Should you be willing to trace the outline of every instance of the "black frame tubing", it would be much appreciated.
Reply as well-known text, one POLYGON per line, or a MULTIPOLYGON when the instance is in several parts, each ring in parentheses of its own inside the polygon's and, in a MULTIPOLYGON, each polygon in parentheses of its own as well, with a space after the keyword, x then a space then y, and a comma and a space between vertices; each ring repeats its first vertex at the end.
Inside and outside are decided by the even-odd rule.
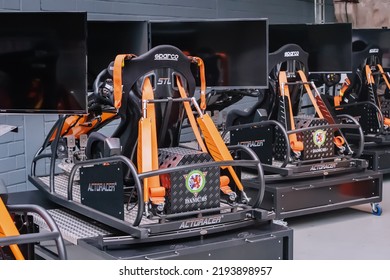
POLYGON ((7 209, 12 213, 19 212, 27 213, 28 212, 32 212, 38 214, 46 223, 50 229, 50 233, 34 233, 24 234, 17 236, 4 237, 0 238, 0 246, 5 246, 13 244, 22 244, 31 243, 50 240, 54 240, 58 251, 58 258, 62 260, 67 260, 67 254, 65 244, 60 231, 57 225, 54 220, 46 210, 42 207, 37 205, 25 204, 21 204, 19 205, 7 205, 7 209))

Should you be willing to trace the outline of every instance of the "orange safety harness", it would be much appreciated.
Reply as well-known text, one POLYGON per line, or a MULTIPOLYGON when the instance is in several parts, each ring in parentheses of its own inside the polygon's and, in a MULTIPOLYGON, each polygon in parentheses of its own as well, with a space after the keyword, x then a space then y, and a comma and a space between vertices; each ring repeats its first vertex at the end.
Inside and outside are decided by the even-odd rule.
MULTIPOLYGON (((312 91, 308 82, 306 76, 302 70, 297 71, 299 77, 302 82, 305 89, 312 103, 319 118, 327 120, 329 124, 335 124, 335 121, 328 110, 327 111, 326 106, 320 96, 315 96, 312 91)), ((292 109, 291 100, 288 84, 286 72, 282 70, 279 74, 279 79, 280 91, 282 95, 286 98, 288 103, 290 116, 290 122, 291 130, 293 131, 295 130, 295 126, 292 109)), ((292 133, 293 134, 289 134, 290 145, 292 150, 296 152, 302 151, 304 148, 303 142, 299 141, 296 134, 292 133)), ((344 145, 345 141, 343 137, 338 135, 334 137, 334 142, 336 146, 340 147, 344 145)))
MULTIPOLYGON (((142 103, 144 113, 139 122, 139 131, 137 153, 137 165, 140 173, 145 172, 158 170, 158 154, 155 107, 153 102, 147 102, 154 100, 154 93, 149 77, 144 79, 142 90, 142 103)), ((189 101, 184 101, 184 107, 193 131, 202 152, 209 152, 215 161, 229 161, 233 159, 222 138, 215 126, 210 116, 201 114, 196 120, 189 101), (199 127, 204 137, 203 141, 199 127)), ((159 176, 152 176, 144 179, 144 203, 150 202, 154 204, 164 203, 165 199, 165 188, 161 185, 159 176)), ((114 64, 114 88, 115 108, 121 107, 122 83, 121 72, 125 59, 131 59, 134 55, 121 55, 116 57, 114 64)), ((200 107, 203 112, 206 108, 206 106, 205 89, 206 91, 204 64, 201 58, 195 57, 190 57, 192 61, 197 63, 200 71, 201 85, 201 100, 200 107)), ((239 190, 243 192, 244 188, 232 166, 225 166, 228 170, 239 190)), ((230 179, 226 176, 221 176, 220 188, 224 193, 229 194, 233 192, 228 185, 230 179)), ((189 98, 180 76, 177 75, 176 80, 181 98, 189 98)))
MULTIPOLYGON (((280 92, 282 95, 287 101, 289 107, 289 111, 290 125, 292 131, 296 130, 295 129, 295 124, 292 109, 291 99, 288 86, 287 75, 285 71, 281 71, 279 74, 279 82, 280 92)), ((290 134, 289 135, 290 147, 294 152, 298 152, 303 151, 304 147, 303 142, 298 140, 297 135, 294 133, 290 134)))

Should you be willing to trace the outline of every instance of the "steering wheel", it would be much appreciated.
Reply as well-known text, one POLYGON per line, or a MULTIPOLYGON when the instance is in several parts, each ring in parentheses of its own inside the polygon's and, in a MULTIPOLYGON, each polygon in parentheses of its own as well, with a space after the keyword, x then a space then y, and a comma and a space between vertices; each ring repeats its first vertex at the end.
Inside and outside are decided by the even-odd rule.
POLYGON ((89 110, 93 111, 100 110, 105 106, 114 107, 114 91, 113 84, 112 75, 108 69, 109 68, 105 68, 99 73, 94 81, 93 86, 93 90, 92 94, 88 98, 88 104, 89 110))
POLYGON ((239 101, 245 96, 253 97, 257 97, 261 94, 260 93, 257 89, 250 89, 246 90, 222 90, 218 91, 214 90, 207 94, 207 109, 212 111, 217 110, 221 111, 222 110, 227 107, 234 104, 239 101))

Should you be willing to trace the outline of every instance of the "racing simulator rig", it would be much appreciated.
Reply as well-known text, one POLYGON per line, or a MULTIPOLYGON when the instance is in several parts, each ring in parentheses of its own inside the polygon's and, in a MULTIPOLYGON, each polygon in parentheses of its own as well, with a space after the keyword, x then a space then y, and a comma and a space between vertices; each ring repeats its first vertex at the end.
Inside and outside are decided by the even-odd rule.
MULTIPOLYGON (((333 39, 326 36, 337 29, 346 39, 351 32, 351 26, 347 24, 325 24, 323 25, 270 25, 269 32, 270 39, 269 72, 269 87, 258 95, 254 106, 246 110, 231 110, 226 116, 226 130, 230 135, 230 144, 247 145, 255 151, 262 163, 265 172, 266 190, 261 207, 274 211, 279 219, 342 208, 365 203, 371 203, 373 213, 380 215, 381 209, 378 203, 382 198, 382 174, 367 169, 367 162, 359 157, 363 151, 364 135, 358 122, 352 117, 346 114, 336 114, 325 96, 319 92, 314 81, 309 81, 308 77, 311 65, 314 73, 336 73, 347 70, 348 62, 342 62, 345 54, 340 50, 348 50, 348 46, 335 47, 333 39), (340 65, 325 65, 326 59, 320 57, 326 54, 315 44, 326 46, 322 50, 335 50, 342 53, 340 65), (354 131, 358 141, 351 143, 346 132, 354 131), (312 51, 314 59, 310 61, 312 51)), ((256 178, 250 177, 243 182, 249 189, 258 183, 256 178)))
MULTIPOLYGON (((152 258, 203 259, 217 258, 250 259, 292 259, 292 230, 273 223, 274 212, 260 208, 265 190, 262 165, 253 151, 245 146, 226 146, 211 118, 205 111, 206 74, 202 58, 185 53, 171 45, 161 44, 138 56, 131 54, 117 55, 114 61, 99 73, 93 85, 93 91, 88 98, 88 115, 61 115, 33 159, 29 180, 51 201, 59 205, 58 209, 48 210, 55 220, 62 221, 59 226, 65 238, 104 258, 118 258, 139 259, 152 258), (259 184, 248 193, 238 173, 238 166, 250 167, 256 171, 259 184), (180 143, 181 128, 185 117, 196 139, 195 144, 180 143), (114 124, 116 130, 109 137, 99 131, 109 124, 114 124), (246 154, 249 158, 240 160, 234 158, 234 153, 239 151, 246 154), (198 84, 200 89, 200 105, 194 95, 198 84), (38 172, 38 165, 49 166, 44 172, 38 172), (200 79, 197 85, 195 77, 200 79)), ((266 34, 267 20, 252 21, 261 26, 260 32, 266 34)), ((265 52, 266 38, 262 43, 265 52)))
MULTIPOLYGON (((335 106, 337 114, 349 114, 359 121, 364 134, 364 149, 361 157, 365 159, 370 163, 368 168, 386 173, 390 172, 390 156, 387 150, 390 144, 390 97, 389 93, 390 87, 389 63, 390 51, 390 30, 386 29, 355 29, 353 32, 353 73, 348 74, 344 81, 340 90, 334 97, 333 105, 335 106)), ((357 138, 355 133, 349 132, 351 138, 357 138)))

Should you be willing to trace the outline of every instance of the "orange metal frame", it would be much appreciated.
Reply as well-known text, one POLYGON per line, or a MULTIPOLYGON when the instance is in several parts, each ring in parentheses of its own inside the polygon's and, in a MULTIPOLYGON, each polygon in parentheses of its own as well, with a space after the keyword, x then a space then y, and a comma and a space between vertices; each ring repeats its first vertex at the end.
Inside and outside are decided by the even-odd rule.
MULTIPOLYGON (((8 211, 2 199, 0 197, 0 218, 1 216, 0 223, 0 238, 8 236, 16 236, 20 235, 18 230, 15 225, 13 220, 8 211)), ((13 244, 9 246, 16 260, 23 260, 25 259, 18 245, 17 244, 13 244)))

